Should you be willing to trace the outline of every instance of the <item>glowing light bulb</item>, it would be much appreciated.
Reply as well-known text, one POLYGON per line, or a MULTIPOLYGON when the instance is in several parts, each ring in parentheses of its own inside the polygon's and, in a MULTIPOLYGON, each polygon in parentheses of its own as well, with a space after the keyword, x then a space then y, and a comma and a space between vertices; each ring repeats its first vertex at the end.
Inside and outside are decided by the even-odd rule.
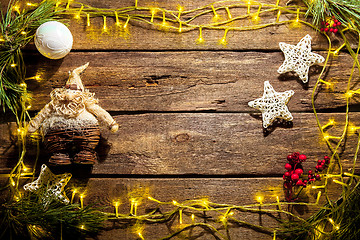
POLYGON ((13 10, 17 12, 19 15, 20 13, 20 7, 18 5, 14 5, 16 6, 13 6, 13 10))
POLYGON ((86 14, 87 18, 87 26, 90 27, 90 14, 86 14))
POLYGON ((213 21, 215 22, 219 20, 220 18, 220 17, 217 13, 213 5, 211 5, 212 10, 214 15, 213 17, 213 21))
POLYGON ((103 32, 107 32, 107 27, 106 16, 103 16, 103 32))
MULTIPOLYGON (((9 65, 14 68, 14 67, 18 66, 17 65, 13 63, 14 64, 9 65)), ((21 84, 20 85, 21 87, 21 84)))
POLYGON ((85 225, 81 225, 80 228, 80 229, 85 230, 85 225))
POLYGON ((150 9, 151 13, 151 18, 150 22, 153 23, 154 17, 157 11, 157 9, 156 8, 152 8, 150 9))
POLYGON ((22 31, 21 33, 22 35, 26 35, 27 34, 26 31, 22 31))
POLYGON ((129 15, 124 25, 123 26, 124 29, 126 29, 130 20, 130 16, 129 15))
POLYGON ((177 204, 178 206, 178 202, 174 200, 173 199, 172 204, 176 206, 177 204))
POLYGON ((83 200, 85 196, 84 194, 81 194, 80 197, 81 208, 83 208, 83 200))
POLYGON ((118 217, 118 209, 120 205, 120 202, 118 201, 116 201, 112 204, 114 204, 115 210, 115 215, 117 219, 118 217))
POLYGON ((195 216, 196 215, 192 214, 191 215, 192 224, 195 224, 195 216))
POLYGON ((346 92, 345 95, 346 98, 351 98, 353 96, 354 92, 351 90, 350 90, 346 92))

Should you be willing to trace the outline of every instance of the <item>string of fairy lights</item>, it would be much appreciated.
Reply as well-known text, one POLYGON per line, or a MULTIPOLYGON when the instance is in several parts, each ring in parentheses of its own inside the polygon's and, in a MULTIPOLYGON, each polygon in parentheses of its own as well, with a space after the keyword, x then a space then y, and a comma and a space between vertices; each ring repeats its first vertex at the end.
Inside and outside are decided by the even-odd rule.
MULTIPOLYGON (((281 227, 266 227, 241 220, 241 213, 251 213, 282 214, 301 222, 318 233, 327 236, 341 229, 341 219, 333 219, 330 212, 327 219, 323 219, 322 225, 318 222, 312 225, 304 219, 287 210, 289 206, 298 205, 312 206, 317 209, 322 209, 321 196, 325 197, 331 206, 332 201, 329 196, 329 184, 334 183, 342 186, 342 196, 346 197, 358 176, 354 173, 360 144, 359 127, 350 121, 349 105, 352 98, 360 94, 360 89, 351 89, 356 68, 360 71, 360 65, 358 59, 360 44, 355 51, 351 48, 345 32, 353 32, 360 38, 360 33, 350 25, 346 25, 338 31, 344 43, 334 50, 329 34, 323 33, 329 44, 326 60, 312 92, 312 106, 321 136, 332 153, 329 167, 325 173, 321 174, 324 180, 322 185, 314 185, 310 188, 317 191, 316 198, 312 203, 298 202, 286 202, 281 200, 281 193, 275 196, 276 201, 269 203, 265 203, 266 195, 255 195, 256 204, 244 205, 220 204, 212 202, 208 199, 198 199, 181 202, 174 200, 170 202, 163 202, 154 198, 148 193, 136 197, 128 196, 129 202, 125 203, 116 200, 112 201, 113 213, 105 213, 109 220, 131 223, 137 236, 144 240, 146 223, 162 223, 176 217, 179 226, 176 231, 163 239, 170 239, 186 231, 196 228, 211 230, 218 238, 229 239, 228 232, 232 224, 239 224, 272 235, 274 240, 287 230, 281 227), (325 79, 325 74, 331 58, 336 58, 343 48, 347 49, 354 62, 350 71, 346 89, 343 93, 346 104, 345 121, 338 124, 332 117, 324 125, 319 120, 315 105, 316 94, 321 85, 331 92, 334 88, 335 83, 325 79), (351 170, 344 171, 339 151, 348 136, 356 133, 358 137, 351 170), (145 202, 156 204, 160 207, 171 208, 172 210, 162 213, 155 211, 144 214, 139 214, 138 208, 145 202), (337 126, 342 126, 342 133, 337 136, 331 135, 328 130, 337 126), (119 209, 122 204, 128 204, 131 212, 120 213, 119 209), (212 221, 209 221, 206 215, 212 215, 212 221)), ((86 27, 92 27, 94 18, 102 18, 101 32, 108 32, 113 26, 126 32, 132 24, 146 24, 148 28, 160 31, 184 33, 192 31, 199 31, 196 44, 204 44, 206 37, 203 30, 225 31, 223 37, 217 42, 221 45, 226 46, 229 40, 228 31, 247 31, 261 29, 266 27, 286 24, 296 28, 305 25, 312 27, 315 31, 320 29, 303 19, 306 8, 298 6, 281 6, 277 0, 272 4, 256 2, 251 0, 241 1, 219 1, 203 6, 192 9, 186 9, 180 5, 175 11, 159 7, 144 7, 136 0, 133 6, 128 6, 114 9, 96 8, 82 3, 69 0, 70 1, 57 1, 56 6, 59 16, 85 20, 86 27), (261 17, 266 14, 274 14, 272 22, 262 23, 261 17), (201 24, 196 23, 198 19, 210 16, 211 20, 201 24), (249 20, 246 25, 236 26, 232 23, 244 20, 249 20), (280 20, 283 14, 287 16, 288 20, 280 20), (239 10, 244 10, 242 15, 235 15, 239 10)), ((16 165, 9 174, 9 186, 12 192, 14 201, 18 201, 22 196, 20 189, 20 179, 26 177, 34 179, 37 159, 32 169, 24 164, 27 142, 26 123, 30 118, 28 112, 31 108, 30 98, 25 94, 21 102, 21 113, 17 118, 17 133, 19 149, 19 157, 16 165)), ((80 208, 84 208, 85 191, 74 188, 71 195, 71 205, 78 199, 80 203, 80 208)), ((20 5, 15 5, 13 11, 20 13, 25 8, 34 8, 38 5, 30 2, 20 5)), ((35 134, 30 137, 36 143, 39 153, 39 136, 35 134)), ((41 73, 27 79, 42 80, 41 73)), ((86 230, 86 225, 80 223, 79 230, 86 230)), ((21 85, 26 90, 26 82, 21 85)))

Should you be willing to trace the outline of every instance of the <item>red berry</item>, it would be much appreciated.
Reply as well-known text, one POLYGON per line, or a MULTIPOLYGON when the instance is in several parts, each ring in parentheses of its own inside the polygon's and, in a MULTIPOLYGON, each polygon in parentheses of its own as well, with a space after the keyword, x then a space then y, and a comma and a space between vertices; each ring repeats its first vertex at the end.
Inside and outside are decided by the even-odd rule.
POLYGON ((302 154, 299 155, 299 159, 302 163, 303 162, 307 159, 306 155, 302 154))
POLYGON ((320 31, 324 31, 324 28, 320 28, 320 31))
POLYGON ((287 179, 286 178, 285 173, 283 176, 283 180, 287 179))
POLYGON ((322 160, 318 160, 318 164, 319 166, 322 162, 322 160))
POLYGON ((310 174, 308 175, 308 179, 312 179, 313 176, 310 174))
POLYGON ((341 22, 337 22, 337 26, 340 26, 341 24, 341 22))
POLYGON ((291 164, 287 163, 286 165, 285 163, 285 169, 289 171, 293 168, 292 167, 291 164))
POLYGON ((313 172, 314 171, 310 170, 309 169, 308 174, 312 174, 313 172))
POLYGON ((306 183, 309 181, 305 180, 303 182, 304 184, 308 184, 306 183))
POLYGON ((297 186, 302 186, 303 184, 302 180, 300 178, 296 183, 297 186))
POLYGON ((315 176, 316 180, 320 180, 320 175, 318 174, 315 176))
POLYGON ((338 29, 334 29, 333 32, 336 33, 338 32, 338 29))
POLYGON ((330 32, 334 32, 332 31, 335 29, 331 28, 329 30, 330 32))
POLYGON ((300 176, 303 172, 303 170, 299 168, 295 170, 295 174, 299 175, 300 176))
POLYGON ((324 31, 327 32, 330 30, 327 28, 325 28, 324 31))
POLYGON ((333 27, 336 27, 338 25, 335 23, 334 22, 333 27))
POLYGON ((295 173, 291 175, 291 178, 293 181, 297 181, 299 179, 299 175, 295 173))
POLYGON ((326 156, 324 156, 324 160, 330 160, 330 157, 326 156))
POLYGON ((327 26, 330 24, 327 22, 324 24, 327 26))
POLYGON ((286 177, 290 177, 291 176, 290 172, 285 172, 284 176, 286 177))
POLYGON ((336 23, 339 21, 336 19, 333 21, 336 23))
POLYGON ((335 19, 335 16, 332 16, 332 19, 335 19))

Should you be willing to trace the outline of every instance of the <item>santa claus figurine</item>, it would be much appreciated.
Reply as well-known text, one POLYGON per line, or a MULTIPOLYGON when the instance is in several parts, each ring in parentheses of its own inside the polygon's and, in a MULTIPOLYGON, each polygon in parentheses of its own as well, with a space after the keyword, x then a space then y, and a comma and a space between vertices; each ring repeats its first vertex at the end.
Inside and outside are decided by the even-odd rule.
POLYGON ((44 143, 45 147, 51 155, 49 162, 54 165, 67 165, 72 163, 83 164, 92 164, 96 163, 97 157, 95 150, 100 138, 99 121, 106 124, 112 132, 116 132, 119 126, 109 113, 98 105, 98 100, 94 98, 94 94, 85 89, 80 78, 80 74, 87 68, 89 63, 88 63, 69 72, 69 78, 64 87, 54 89, 50 94, 51 100, 30 122, 28 126, 28 132, 32 133, 40 129, 44 137, 44 143))

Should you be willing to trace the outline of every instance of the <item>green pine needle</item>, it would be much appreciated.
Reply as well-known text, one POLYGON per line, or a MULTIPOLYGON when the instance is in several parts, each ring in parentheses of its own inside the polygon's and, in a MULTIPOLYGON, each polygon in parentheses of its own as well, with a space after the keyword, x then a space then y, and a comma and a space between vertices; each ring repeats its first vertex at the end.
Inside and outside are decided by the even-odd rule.
POLYGON ((26 93, 26 87, 19 85, 25 81, 25 67, 22 55, 21 48, 30 42, 33 38, 37 28, 42 24, 48 21, 54 20, 56 12, 54 10, 55 2, 51 0, 47 0, 40 3, 38 7, 34 9, 26 9, 15 11, 16 2, 10 1, 6 14, 1 13, 0 34, 1 34, 0 47, 0 104, 5 112, 7 107, 9 109, 16 114, 16 113, 21 107, 20 101, 22 100, 22 96, 26 93))
POLYGON ((355 30, 359 32, 360 22, 360 0, 303 0, 308 7, 307 11, 306 16, 311 16, 313 19, 313 24, 318 25, 328 17, 334 16, 338 20, 344 24, 345 26, 350 27, 355 30))

